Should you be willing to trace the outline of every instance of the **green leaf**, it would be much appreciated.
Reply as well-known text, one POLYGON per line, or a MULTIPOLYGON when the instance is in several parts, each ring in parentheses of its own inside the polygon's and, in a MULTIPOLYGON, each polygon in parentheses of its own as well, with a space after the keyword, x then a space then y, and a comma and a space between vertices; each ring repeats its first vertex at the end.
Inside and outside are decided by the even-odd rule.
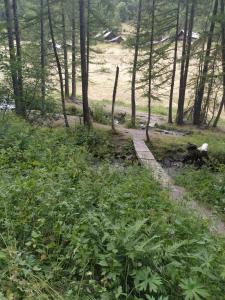
POLYGON ((5 261, 7 258, 7 256, 5 252, 1 251, 0 252, 0 261, 5 261))
POLYGON ((210 296, 209 295, 206 289, 195 280, 191 278, 187 279, 181 281, 183 282, 179 285, 183 290, 183 295, 185 296, 185 300, 198 300, 205 299, 210 296))
POLYGON ((145 268, 136 272, 135 281, 134 279, 136 289, 140 291, 145 291, 149 290, 151 292, 155 292, 155 294, 158 290, 158 289, 162 284, 161 278, 156 274, 152 274, 152 273, 149 267, 145 268))

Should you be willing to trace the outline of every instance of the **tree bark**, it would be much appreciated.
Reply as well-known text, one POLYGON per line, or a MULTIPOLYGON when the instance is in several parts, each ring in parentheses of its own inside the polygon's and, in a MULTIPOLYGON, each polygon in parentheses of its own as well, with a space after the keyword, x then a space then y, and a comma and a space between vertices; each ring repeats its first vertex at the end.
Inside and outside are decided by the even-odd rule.
POLYGON ((189 0, 186 0, 186 12, 185 17, 184 36, 182 50, 181 68, 180 77, 180 84, 179 91, 178 106, 177 113, 176 122, 178 125, 182 125, 183 123, 183 101, 182 96, 183 98, 184 80, 184 76, 186 57, 186 52, 187 40, 188 22, 189 3, 189 0))
POLYGON ((89 84, 89 75, 90 59, 90 0, 87 0, 87 90, 88 92, 89 84))
POLYGON ((220 104, 219 110, 215 120, 213 124, 213 127, 217 127, 219 120, 220 119, 223 108, 224 106, 225 108, 225 22, 224 17, 225 19, 224 11, 225 13, 224 4, 224 0, 220 0, 221 12, 221 17, 222 15, 221 22, 221 33, 222 59, 223 78, 223 95, 222 100, 220 104))
POLYGON ((136 81, 137 65, 139 48, 140 32, 141 23, 142 5, 142 0, 139 0, 138 12, 137 21, 136 34, 135 49, 133 65, 132 79, 131 92, 131 109, 132 107, 131 121, 132 127, 135 127, 136 119, 136 94, 135 96, 136 88, 136 81))
POLYGON ((153 58, 153 45, 154 39, 155 21, 155 4, 156 0, 153 0, 151 18, 152 18, 151 23, 151 27, 150 44, 149 63, 149 78, 148 97, 148 117, 146 129, 146 134, 147 142, 150 142, 149 129, 149 127, 151 119, 151 107, 152 89, 152 76, 153 58))
POLYGON ((19 114, 20 114, 20 106, 19 99, 18 94, 19 96, 18 89, 17 77, 16 64, 16 59, 14 42, 13 35, 13 27, 12 16, 11 5, 10 0, 4 0, 5 7, 5 11, 7 24, 7 32, 9 49, 10 61, 10 67, 12 82, 13 89, 15 101, 15 105, 16 113, 19 114))
POLYGON ((190 57, 192 40, 192 34, 194 22, 195 10, 196 0, 192 0, 191 13, 189 23, 188 36, 187 40, 187 44, 186 59, 184 72, 183 81, 183 85, 181 97, 180 102, 180 107, 179 111, 180 115, 178 117, 178 125, 182 125, 184 122, 183 118, 184 114, 184 107, 186 92, 187 81, 189 68, 190 57))
POLYGON ((213 34, 215 27, 215 21, 216 23, 215 17, 217 13, 218 5, 218 0, 215 0, 214 5, 212 16, 212 19, 209 32, 206 50, 202 74, 199 84, 194 105, 194 111, 193 124, 199 126, 201 123, 201 112, 202 104, 204 93, 206 81, 209 65, 209 61, 211 50, 213 35, 213 34))
POLYGON ((88 83, 87 85, 88 79, 87 72, 86 53, 86 47, 85 26, 84 7, 84 0, 79 0, 80 21, 80 44, 81 64, 82 84, 82 88, 83 108, 83 115, 84 125, 90 127, 91 125, 90 115, 88 101, 88 83))
POLYGON ((67 45, 66 30, 65 13, 64 4, 64 0, 61 0, 62 18, 62 31, 63 41, 64 59, 64 73, 65 79, 64 77, 65 87, 65 99, 68 100, 69 98, 69 79, 68 62, 68 54, 67 45))
POLYGON ((174 55, 173 66, 172 77, 170 93, 169 106, 168 119, 168 123, 172 124, 173 122, 173 98, 175 81, 176 73, 177 60, 178 44, 179 23, 180 21, 180 10, 181 0, 178 0, 177 16, 176 21, 177 19, 176 26, 176 35, 175 42, 174 55))
POLYGON ((18 15, 17 2, 17 0, 13 0, 12 4, 14 21, 14 25, 16 44, 16 48, 17 68, 17 82, 18 88, 19 106, 19 110, 21 115, 25 117, 26 116, 26 112, 24 99, 23 88, 23 83, 22 64, 22 57, 21 44, 20 31, 18 15))
POLYGON ((40 49, 41 51, 41 92, 42 114, 44 114, 44 110, 46 91, 46 84, 45 65, 46 65, 45 58, 45 54, 46 56, 45 49, 45 40, 44 21, 44 0, 40 0, 40 29, 41 37, 40 35, 41 45, 40 49))
POLYGON ((75 0, 73 0, 72 6, 73 4, 72 11, 72 92, 71 99, 74 101, 76 101, 76 21, 75 10, 76 12, 75 5, 75 0))
POLYGON ((112 104, 112 131, 115 132, 116 132, 115 127, 114 117, 115 107, 116 98, 117 90, 118 83, 119 73, 119 68, 117 65, 116 71, 116 75, 115 80, 113 93, 112 104))
POLYGON ((53 48, 57 66, 59 78, 60 84, 61 97, 63 116, 64 116, 65 126, 68 127, 69 127, 68 119, 67 118, 65 102, 64 91, 63 78, 62 74, 62 70, 60 61, 56 46, 56 42, 55 40, 53 28, 51 11, 50 7, 49 0, 47 0, 48 12, 48 16, 50 33, 52 41, 53 48))

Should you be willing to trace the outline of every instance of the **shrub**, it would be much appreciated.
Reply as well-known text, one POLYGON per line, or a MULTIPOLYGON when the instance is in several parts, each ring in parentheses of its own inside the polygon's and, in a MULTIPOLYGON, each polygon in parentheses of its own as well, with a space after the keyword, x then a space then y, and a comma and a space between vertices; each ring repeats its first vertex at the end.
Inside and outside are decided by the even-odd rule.
POLYGON ((103 299, 197 299, 223 300, 225 290, 225 266, 224 241, 210 235, 205 225, 192 215, 187 214, 170 202, 166 193, 162 191, 147 171, 137 166, 122 169, 114 168, 106 160, 97 165, 88 149, 101 144, 99 133, 88 136, 79 128, 76 132, 70 131, 32 128, 24 122, 13 117, 7 121, 0 150, 0 265, 1 298, 12 299, 103 299))

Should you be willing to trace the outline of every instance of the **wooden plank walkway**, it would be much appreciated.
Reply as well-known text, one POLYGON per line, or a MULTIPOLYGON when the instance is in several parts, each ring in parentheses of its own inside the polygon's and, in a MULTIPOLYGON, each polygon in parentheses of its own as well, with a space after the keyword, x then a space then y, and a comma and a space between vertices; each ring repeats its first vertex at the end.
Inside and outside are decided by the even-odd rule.
POLYGON ((136 154, 138 159, 141 164, 147 168, 152 170, 153 178, 154 176, 155 180, 159 182, 163 188, 169 188, 174 184, 172 179, 170 177, 163 169, 159 163, 156 160, 154 156, 149 149, 143 140, 134 139, 133 142, 136 154))

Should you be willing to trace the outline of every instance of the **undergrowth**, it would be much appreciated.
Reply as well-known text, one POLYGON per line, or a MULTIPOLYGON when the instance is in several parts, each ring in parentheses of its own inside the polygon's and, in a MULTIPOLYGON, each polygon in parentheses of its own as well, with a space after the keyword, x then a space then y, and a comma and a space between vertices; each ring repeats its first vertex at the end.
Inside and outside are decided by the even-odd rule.
MULTIPOLYGON (((209 143, 209 156, 214 159, 221 163, 225 164, 225 141, 224 134, 218 131, 210 130, 196 130, 188 128, 189 127, 183 129, 178 126, 178 131, 188 132, 189 134, 182 136, 158 135, 152 138, 152 149, 157 159, 161 160, 165 157, 168 152, 172 151, 185 152, 187 144, 190 143, 200 146, 204 143, 209 143)), ((173 130, 177 130, 177 127, 167 127, 163 127, 166 129, 173 130)))
POLYGON ((1 121, 0 132, 1 139, 0 152, 0 276, 0 299, 76 299, 83 300, 90 299, 103 300, 126 299, 135 300, 198 299, 223 300, 225 292, 225 263, 224 242, 208 233, 207 225, 179 209, 169 201, 167 193, 163 192, 147 171, 137 166, 131 166, 127 168, 116 168, 109 164, 107 159, 102 159, 100 164, 94 165, 93 151, 105 145, 93 135, 87 136, 87 132, 81 127, 74 131, 67 132, 63 129, 35 129, 19 119, 13 117, 8 120, 1 121))
POLYGON ((196 168, 190 167, 184 169, 179 176, 176 177, 177 184, 182 186, 186 188, 191 198, 203 203, 212 207, 223 216, 225 220, 225 165, 220 165, 216 171, 212 170, 206 166, 201 169, 196 170, 196 168))

